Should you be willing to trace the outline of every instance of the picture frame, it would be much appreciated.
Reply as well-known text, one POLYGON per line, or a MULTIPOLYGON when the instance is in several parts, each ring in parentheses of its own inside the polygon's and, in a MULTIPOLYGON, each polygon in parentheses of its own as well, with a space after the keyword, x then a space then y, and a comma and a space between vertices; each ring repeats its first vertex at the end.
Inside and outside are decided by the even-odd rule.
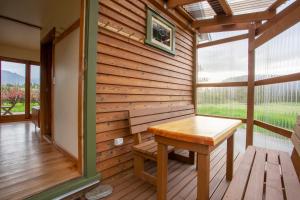
POLYGON ((168 53, 172 55, 175 55, 175 42, 176 26, 171 23, 156 12, 150 8, 148 6, 147 10, 147 14, 146 35, 145 44, 159 49, 168 53))

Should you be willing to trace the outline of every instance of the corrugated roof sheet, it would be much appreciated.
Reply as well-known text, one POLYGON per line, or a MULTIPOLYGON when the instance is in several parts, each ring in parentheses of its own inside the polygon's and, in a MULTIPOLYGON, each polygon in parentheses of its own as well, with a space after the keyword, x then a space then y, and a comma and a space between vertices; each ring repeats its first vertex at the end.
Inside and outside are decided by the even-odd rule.
MULTIPOLYGON (((277 0, 226 0, 230 7, 233 13, 233 15, 237 15, 250 13, 264 11, 276 1, 277 0)), ((204 1, 200 2, 184 6, 184 9, 189 13, 196 19, 204 19, 213 18, 216 14, 207 1, 204 1)))

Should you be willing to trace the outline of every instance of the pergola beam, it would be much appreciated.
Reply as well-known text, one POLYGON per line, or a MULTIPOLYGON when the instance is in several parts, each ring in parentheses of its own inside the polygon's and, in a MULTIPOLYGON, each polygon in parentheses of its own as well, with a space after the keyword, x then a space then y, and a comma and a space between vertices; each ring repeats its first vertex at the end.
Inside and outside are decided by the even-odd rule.
POLYGON ((229 5, 226 0, 218 0, 218 1, 223 9, 225 13, 227 16, 231 16, 233 13, 229 5))
POLYGON ((296 24, 300 21, 300 6, 298 6, 297 9, 296 9, 291 12, 287 13, 287 15, 286 15, 277 21, 278 22, 273 23, 271 21, 266 23, 272 23, 272 25, 271 27, 266 30, 263 34, 256 39, 255 38, 254 46, 251 48, 257 48, 273 38, 289 28, 296 24))
POLYGON ((211 19, 197 20, 192 23, 192 26, 195 28, 201 28, 207 26, 226 25, 242 23, 247 23, 264 20, 268 20, 275 16, 275 12, 263 11, 264 12, 259 12, 247 14, 238 15, 228 16, 215 16, 215 18, 213 19, 211 19))
POLYGON ((222 39, 217 40, 204 43, 199 44, 198 43, 197 48, 201 48, 217 45, 225 43, 232 42, 240 40, 246 39, 248 38, 248 34, 244 34, 236 36, 235 36, 222 39))
POLYGON ((271 5, 267 10, 270 11, 276 11, 276 9, 287 1, 288 0, 278 0, 276 1, 272 4, 271 5))
POLYGON ((248 30, 249 28, 249 24, 247 23, 242 23, 238 24, 224 25, 207 26, 201 27, 198 29, 199 33, 207 33, 220 32, 231 31, 244 30, 248 30))
POLYGON ((232 11, 229 5, 226 0, 207 0, 207 1, 210 5, 214 11, 217 15, 226 15, 230 16, 232 15, 232 11))
POLYGON ((167 4, 168 8, 174 8, 178 6, 181 6, 195 3, 200 2, 205 0, 168 0, 167 4))
POLYGON ((258 27, 256 30, 256 35, 260 35, 261 34, 265 31, 267 30, 276 23, 280 20, 287 15, 292 12, 300 6, 300 0, 298 0, 293 3, 286 8, 273 17, 272 19, 258 27))

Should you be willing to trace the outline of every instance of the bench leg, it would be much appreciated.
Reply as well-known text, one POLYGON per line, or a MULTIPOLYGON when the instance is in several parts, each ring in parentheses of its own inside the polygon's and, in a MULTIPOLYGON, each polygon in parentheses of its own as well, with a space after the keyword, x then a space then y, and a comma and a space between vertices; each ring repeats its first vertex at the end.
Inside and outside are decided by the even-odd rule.
POLYGON ((135 175, 141 178, 142 178, 142 175, 144 171, 144 158, 138 155, 134 155, 134 171, 135 175))

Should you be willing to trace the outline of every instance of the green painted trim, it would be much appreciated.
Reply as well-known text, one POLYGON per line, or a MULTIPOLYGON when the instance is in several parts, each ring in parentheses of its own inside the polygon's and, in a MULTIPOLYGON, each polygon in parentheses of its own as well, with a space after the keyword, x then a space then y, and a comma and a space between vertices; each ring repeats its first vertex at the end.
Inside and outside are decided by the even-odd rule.
POLYGON ((86 11, 86 16, 85 23, 86 21, 85 38, 85 64, 86 68, 85 73, 85 101, 84 107, 85 111, 84 120, 84 139, 85 143, 84 148, 85 152, 84 167, 84 175, 87 177, 92 177, 97 174, 96 167, 96 71, 97 45, 98 23, 98 0, 87 0, 86 11))
POLYGON ((97 173, 96 168, 96 69, 97 47, 98 21, 98 0, 86 0, 85 30, 85 58, 84 62, 85 66, 84 91, 84 155, 84 172, 83 176, 66 182, 53 187, 47 190, 28 198, 34 200, 52 199, 59 196, 100 179, 100 174, 97 173))
POLYGON ((86 185, 95 181, 99 180, 99 175, 97 175, 94 177, 87 178, 83 177, 68 181, 51 188, 48 190, 44 192, 42 192, 27 199, 32 200, 47 200, 52 199, 56 197, 60 196, 70 191, 74 190, 78 188, 86 185))
POLYGON ((176 43, 176 26, 171 23, 166 19, 158 14, 157 12, 152 9, 148 7, 147 8, 147 12, 146 35, 145 43, 151 46, 159 49, 168 53, 172 55, 175 55, 176 53, 175 47, 176 43), (172 50, 170 50, 154 43, 152 41, 152 31, 151 27, 152 23, 152 17, 154 17, 158 19, 168 26, 171 27, 172 31, 173 41, 172 46, 172 50))

